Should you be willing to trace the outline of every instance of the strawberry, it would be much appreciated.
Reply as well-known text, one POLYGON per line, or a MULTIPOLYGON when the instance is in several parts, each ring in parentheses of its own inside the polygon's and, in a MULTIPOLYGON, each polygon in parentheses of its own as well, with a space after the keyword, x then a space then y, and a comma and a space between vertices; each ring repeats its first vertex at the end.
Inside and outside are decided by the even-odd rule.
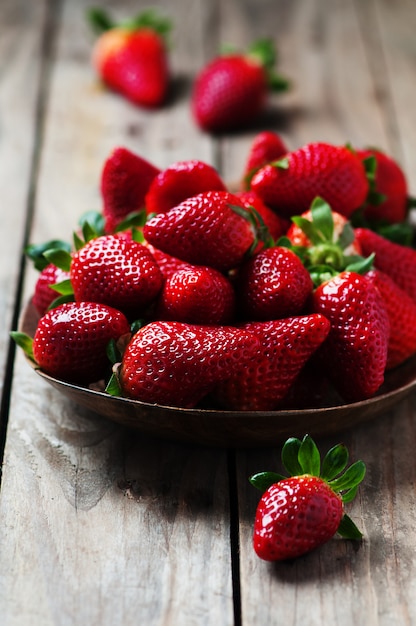
POLYGON ((195 121, 203 130, 211 132, 221 132, 243 127, 253 123, 265 106, 268 92, 272 90, 277 91, 287 89, 288 85, 287 81, 274 74, 273 70, 276 59, 274 44, 268 40, 262 40, 252 45, 247 53, 234 52, 221 56, 216 57, 203 67, 196 77, 191 98, 191 108, 195 121))
POLYGON ((331 324, 331 330, 321 350, 321 355, 325 369, 337 390, 346 401, 356 401, 371 397, 377 392, 384 380, 384 372, 386 367, 389 333, 389 321, 383 300, 378 290, 365 276, 352 271, 345 271, 325 281, 314 291, 312 303, 313 310, 327 317, 331 324))
POLYGON ((363 209, 364 217, 371 221, 380 222, 386 222, 390 224, 403 222, 406 218, 408 209, 408 201, 409 195, 406 178, 403 171, 396 161, 389 156, 379 150, 371 149, 357 150, 357 154, 363 161, 373 156, 376 162, 374 185, 374 189, 363 209))
POLYGON ((250 188, 251 179, 260 168, 268 164, 281 158, 289 151, 280 135, 272 131, 262 131, 255 136, 250 147, 244 170, 242 182, 242 187, 246 190, 250 188))
POLYGON ((48 374, 64 381, 86 385, 101 378, 105 373, 110 363, 106 357, 106 349, 110 340, 117 340, 130 333, 130 326, 125 316, 120 311, 102 304, 90 302, 71 302, 62 304, 46 313, 39 321, 33 340, 32 350, 34 359, 41 369, 48 374))
POLYGON ((251 187, 263 200, 267 205, 286 217, 302 213, 308 210, 315 197, 320 196, 331 206, 333 210, 348 217, 365 202, 368 193, 369 185, 363 163, 351 149, 326 143, 312 143, 304 146, 280 159, 261 168, 252 178, 251 187))
POLYGON ((130 214, 145 209, 145 196, 154 178, 159 174, 160 170, 149 162, 124 147, 115 148, 105 162, 102 170, 100 186, 103 203, 103 212, 106 233, 113 233, 121 222, 130 214))
POLYGON ((253 208, 260 216, 268 230, 273 240, 277 241, 281 236, 285 234, 289 227, 290 222, 280 216, 274 211, 269 208, 254 191, 250 190, 237 192, 236 195, 248 209, 253 208))
POLYGON ((166 100, 170 79, 170 72, 165 38, 170 28, 169 21, 156 15, 154 11, 147 11, 130 20, 117 24, 113 22, 105 11, 101 9, 92 9, 89 13, 90 22, 99 36, 95 44, 92 56, 92 63, 98 75, 107 86, 117 92, 136 105, 151 108, 158 107, 166 100))
POLYGON ((146 208, 148 213, 156 213, 165 212, 179 204, 184 200, 203 192, 217 190, 226 191, 226 186, 215 169, 210 165, 198 160, 189 160, 174 163, 157 175, 152 182, 146 196, 145 200, 146 208))
POLYGON ((244 374, 234 375, 227 381, 218 386, 215 392, 216 400, 226 409, 251 411, 256 410, 268 411, 278 408, 308 360, 328 335, 330 325, 327 319, 320 315, 314 314, 266 322, 250 322, 243 325, 244 329, 256 335, 260 341, 260 347, 258 357, 246 366, 244 374))
POLYGON ((258 341, 254 335, 244 330, 227 326, 202 326, 172 321, 155 321, 145 326, 135 334, 124 352, 119 377, 121 391, 125 396, 145 402, 187 408, 193 407, 209 393, 215 385, 229 377, 233 372, 243 374, 244 367, 257 355, 258 341))
POLYGON ((364 255, 375 254, 374 263, 375 267, 385 273, 404 291, 416 302, 416 250, 412 248, 391 241, 367 228, 355 228, 355 235, 361 246, 364 255))
POLYGON ((157 297, 162 287, 163 279, 159 268, 149 250, 143 245, 133 240, 113 235, 106 235, 91 240, 73 254, 70 266, 70 274, 75 300, 99 302, 119 309, 129 316, 136 316, 144 314, 147 308, 157 297))
POLYGON ((164 279, 168 278, 179 270, 194 267, 193 265, 179 259, 163 252, 145 241, 143 242, 151 253, 157 264, 161 272, 164 279))
POLYGON ((69 273, 59 268, 50 262, 40 273, 36 282, 34 293, 32 299, 33 304, 40 315, 44 315, 51 304, 58 296, 58 294, 51 286, 69 279, 69 273))
POLYGON ((416 352, 416 302, 411 299, 409 295, 400 288, 388 275, 381 271, 373 269, 366 273, 366 278, 378 289, 382 296, 389 319, 390 329, 386 370, 393 368, 401 364, 416 352))
POLYGON ((235 300, 234 290, 229 280, 222 274, 213 268, 200 266, 189 266, 176 272, 166 279, 159 298, 156 310, 156 318, 163 320, 171 320, 199 324, 208 324, 212 325, 229 323, 232 319, 234 314, 235 300))
POLYGON ((250 215, 240 200, 233 194, 223 191, 209 191, 187 199, 167 212, 158 214, 149 220, 143 228, 144 237, 150 244, 168 254, 196 265, 207 265, 223 272, 238 265, 255 242, 255 234, 250 219, 250 215))
POLYGON ((366 468, 362 461, 357 461, 345 469, 348 463, 348 452, 345 446, 338 444, 329 450, 321 463, 320 453, 312 438, 307 435, 301 440, 294 438, 288 439, 282 449, 282 462, 290 477, 273 472, 261 472, 250 477, 250 483, 264 493, 258 504, 254 521, 253 546, 256 553, 261 559, 268 561, 277 561, 293 559, 310 552, 328 541, 337 533, 348 539, 361 539, 362 534, 348 515, 344 511, 344 504, 350 502, 355 496, 359 485, 365 476, 366 468))
POLYGON ((240 310, 245 319, 256 320, 269 320, 282 318, 300 313, 303 309, 309 296, 311 295, 313 286, 310 274, 296 254, 287 248, 277 246, 261 250, 240 267, 236 283, 237 296, 240 310))

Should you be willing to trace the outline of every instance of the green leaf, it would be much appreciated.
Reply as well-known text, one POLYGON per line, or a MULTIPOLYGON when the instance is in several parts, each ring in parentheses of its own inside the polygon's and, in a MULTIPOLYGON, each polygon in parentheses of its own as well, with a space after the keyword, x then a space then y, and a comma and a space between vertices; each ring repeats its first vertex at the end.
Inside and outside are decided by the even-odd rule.
POLYGON ((133 321, 130 327, 130 328, 132 335, 136 334, 138 331, 146 325, 146 321, 143 319, 140 319, 133 321))
POLYGON ((85 243, 87 243, 92 240, 96 238, 97 238, 97 233, 92 225, 87 221, 85 221, 82 226, 82 232, 84 239, 85 243))
POLYGON ((65 241, 59 240, 51 240, 40 244, 32 244, 28 245, 25 249, 25 253, 32 261, 36 270, 41 271, 49 264, 49 261, 45 258, 44 253, 47 250, 55 249, 64 250, 70 253, 71 251, 71 247, 69 243, 65 241))
POLYGON ((345 269, 346 271, 353 272, 363 275, 372 269, 375 256, 375 253, 372 253, 370 256, 365 258, 363 257, 347 265, 345 269))
POLYGON ((315 228, 322 236, 323 241, 333 241, 334 227, 333 214, 330 205, 322 198, 318 196, 314 200, 311 206, 312 221, 315 228))
POLYGON ((118 24, 119 27, 134 31, 144 28, 149 28, 156 32, 161 37, 166 40, 172 28, 172 23, 169 18, 159 15, 157 11, 153 9, 147 9, 134 17, 118 24))
POLYGON ((62 295, 73 295, 74 293, 72 284, 70 279, 67 279, 55 284, 49 285, 51 289, 62 295))
POLYGON ((366 174, 368 180, 371 181, 375 181, 376 174, 377 168, 377 161, 375 156, 373 155, 369 155, 369 156, 363 159, 362 161, 366 174))
POLYGON ((79 233, 74 232, 73 235, 74 246, 76 251, 77 251, 84 247, 85 243, 85 241, 77 234, 79 233))
POLYGON ((348 515, 344 514, 337 531, 341 536, 347 539, 360 540, 363 536, 361 532, 352 520, 348 515))
POLYGON ((133 228, 132 231, 132 237, 133 241, 144 244, 145 238, 142 229, 133 228))
POLYGON ((317 230, 312 222, 306 218, 302 216, 293 216, 291 219, 294 224, 299 227, 302 231, 308 238, 313 244, 317 245, 324 242, 324 238, 321 233, 317 230))
POLYGON ((371 228, 377 232, 385 238, 393 242, 406 246, 411 246, 415 235, 414 228, 408 223, 402 222, 400 223, 374 226, 371 228))
POLYGON ((105 234, 105 222, 103 214, 97 211, 90 210, 84 213, 79 220, 79 224, 84 234, 84 229, 86 224, 88 224, 90 231, 95 235, 89 238, 91 239, 105 234))
POLYGON ((299 463, 302 468, 303 473, 310 474, 314 476, 320 476, 320 454, 318 449, 313 439, 309 435, 305 435, 303 439, 298 453, 298 457, 299 463))
POLYGON ((111 19, 108 14, 104 9, 97 7, 93 7, 88 9, 86 13, 87 20, 89 23, 93 31, 98 35, 102 34, 102 33, 115 27, 117 25, 111 19))
POLYGON ((52 248, 43 252, 44 256, 48 261, 64 271, 69 272, 72 258, 70 253, 65 250, 57 248, 52 248))
POLYGON ((106 351, 107 356, 112 365, 113 365, 121 361, 121 354, 114 339, 111 339, 109 343, 107 344, 106 351))
POLYGON ((116 226, 115 232, 120 232, 125 231, 131 229, 135 227, 142 227, 146 224, 147 216, 145 209, 140 211, 134 211, 127 215, 125 219, 116 226))
POLYGON ((355 241, 355 234, 353 228, 349 222, 346 222, 338 238, 337 243, 340 246, 342 250, 344 250, 355 241))
POLYGON ((276 167, 280 169, 285 169, 285 170, 289 169, 290 165, 289 159, 288 157, 284 157, 270 163, 271 166, 276 167))
POLYGON ((106 386, 105 390, 109 395, 116 396, 120 397, 122 394, 120 384, 117 375, 113 372, 106 386))
POLYGON ((74 293, 70 294, 62 295, 55 299, 48 307, 48 311, 57 307, 63 304, 74 301, 74 293))
POLYGON ((287 440, 283 446, 281 453, 282 462, 285 468, 291 476, 301 475, 303 471, 298 459, 298 455, 302 442, 297 438, 292 437, 287 440))
POLYGON ((343 503, 348 503, 352 501, 355 497, 357 493, 359 485, 356 485, 356 486, 342 493, 342 499, 343 503))
POLYGON ((34 363, 35 361, 33 351, 33 339, 28 335, 19 331, 11 331, 10 334, 11 337, 14 341, 24 352, 34 363))
POLYGON ((252 485, 263 493, 271 486, 281 480, 285 479, 286 477, 280 474, 273 472, 261 472, 250 476, 249 480, 252 485))
POLYGON ((322 463, 321 477, 328 482, 333 479, 344 470, 348 462, 349 456, 348 450, 344 444, 337 444, 328 451, 325 456, 322 463))
POLYGON ((366 472, 366 468, 365 464, 361 461, 357 461, 348 468, 340 477, 327 482, 333 490, 337 492, 350 489, 361 483, 364 477, 366 472))

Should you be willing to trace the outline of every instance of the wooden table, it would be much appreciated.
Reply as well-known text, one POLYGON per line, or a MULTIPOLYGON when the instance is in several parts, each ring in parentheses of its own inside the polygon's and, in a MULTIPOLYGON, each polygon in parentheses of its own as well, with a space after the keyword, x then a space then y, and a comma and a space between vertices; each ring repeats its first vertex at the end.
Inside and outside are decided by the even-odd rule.
MULTIPOLYGON (((175 20, 171 55, 176 87, 168 106, 152 113, 136 108, 100 87, 89 62, 93 40, 84 21, 87 0, 2 0, 0 7, 0 187, 1 191, 0 300, 1 446, 4 451, 0 503, 0 621, 2 626, 227 625, 416 625, 416 406, 413 394, 380 418, 342 435, 354 459, 363 458, 368 473, 350 513, 365 533, 359 545, 336 538, 319 550, 292 563, 273 565, 260 561, 253 552, 251 538, 254 514, 259 495, 247 482, 251 472, 278 466, 278 447, 250 450, 209 448, 159 440, 127 430, 70 402, 33 373, 8 338, 33 287, 36 274, 21 255, 25 243, 69 236, 79 216, 88 209, 101 209, 98 183, 103 161, 115 146, 124 145, 162 168, 178 160, 197 158, 214 164, 228 182, 239 179, 251 139, 263 127, 279 131, 292 149, 313 140, 379 146, 398 159, 409 178, 411 193, 416 194, 416 6, 404 0, 175 0, 154 2, 175 20), (294 80, 291 93, 271 99, 267 113, 255 128, 216 138, 200 132, 190 119, 189 96, 193 74, 226 42, 243 46, 263 35, 275 37, 280 51, 280 70, 294 80)), ((128 17, 147 4, 124 0, 114 4, 117 17, 128 17)), ((317 441, 323 451, 337 441, 337 437, 317 441)))

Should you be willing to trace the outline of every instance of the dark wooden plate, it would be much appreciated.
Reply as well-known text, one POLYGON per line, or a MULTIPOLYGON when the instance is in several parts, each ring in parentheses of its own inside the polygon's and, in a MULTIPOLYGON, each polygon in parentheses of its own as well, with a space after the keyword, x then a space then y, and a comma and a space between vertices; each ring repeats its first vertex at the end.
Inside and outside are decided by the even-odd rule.
MULTIPOLYGON (((315 437, 339 433, 385 413, 393 407, 416 387, 416 356, 401 366, 388 373, 384 384, 375 397, 364 401, 327 407, 298 410, 256 411, 232 411, 201 409, 187 409, 149 404, 129 399, 110 396, 106 393, 71 384, 51 377, 40 370, 28 359, 28 361, 41 377, 71 400, 109 419, 142 432, 174 440, 215 446, 248 447, 272 446, 290 436, 302 436, 307 433, 315 437)), ((20 330, 33 337, 39 316, 30 302, 24 310, 21 317, 20 330)))

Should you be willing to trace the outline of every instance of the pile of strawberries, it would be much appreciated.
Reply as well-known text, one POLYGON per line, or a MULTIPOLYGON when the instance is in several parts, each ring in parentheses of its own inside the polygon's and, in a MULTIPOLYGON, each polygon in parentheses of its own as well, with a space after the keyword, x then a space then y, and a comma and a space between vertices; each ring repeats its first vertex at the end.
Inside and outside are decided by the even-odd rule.
POLYGON ((87 386, 105 378, 108 392, 145 402, 180 407, 200 406, 245 411, 314 406, 330 401, 350 402, 372 397, 382 386, 386 371, 401 364, 416 352, 416 252, 411 246, 387 238, 388 230, 404 227, 409 203, 406 181, 396 161, 378 151, 357 151, 348 146, 312 143, 290 152, 277 134, 266 131, 254 137, 239 190, 229 191, 214 167, 197 160, 173 163, 164 171, 123 147, 115 149, 104 164, 101 177, 102 211, 84 216, 71 244, 52 242, 28 248, 40 271, 32 301, 41 316, 33 341, 14 335, 44 372, 63 380, 87 386))

